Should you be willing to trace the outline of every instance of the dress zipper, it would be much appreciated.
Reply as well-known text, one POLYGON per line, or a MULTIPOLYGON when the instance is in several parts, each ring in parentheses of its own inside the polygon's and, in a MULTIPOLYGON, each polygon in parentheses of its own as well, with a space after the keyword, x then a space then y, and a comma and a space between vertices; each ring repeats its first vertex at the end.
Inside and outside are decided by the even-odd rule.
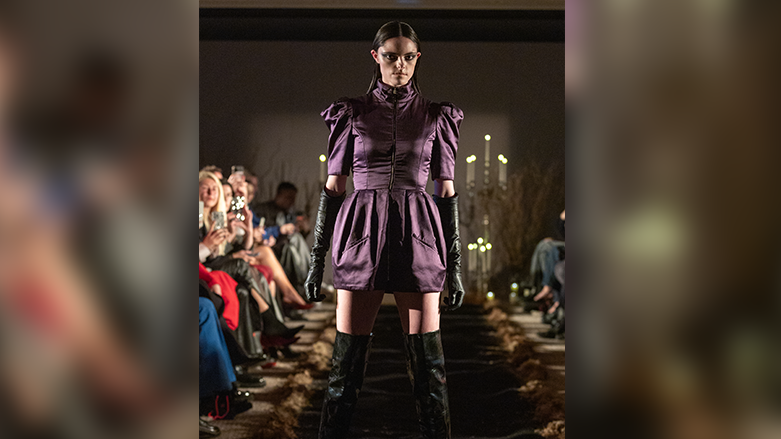
MULTIPOLYGON (((392 190, 394 180, 395 172, 396 146, 396 135, 397 128, 396 123, 398 104, 397 90, 394 88, 392 89, 394 106, 393 112, 392 129, 391 165, 391 172, 389 184, 389 191, 392 190)), ((386 250, 387 274, 386 287, 389 285, 391 277, 390 268, 390 245, 386 244, 386 250)))
POLYGON ((396 87, 392 89, 394 103, 394 107, 392 125, 392 137, 391 160, 391 173, 389 185, 389 190, 392 189, 394 180, 395 172, 396 146, 396 134, 397 128, 396 123, 398 104, 398 100, 396 87))

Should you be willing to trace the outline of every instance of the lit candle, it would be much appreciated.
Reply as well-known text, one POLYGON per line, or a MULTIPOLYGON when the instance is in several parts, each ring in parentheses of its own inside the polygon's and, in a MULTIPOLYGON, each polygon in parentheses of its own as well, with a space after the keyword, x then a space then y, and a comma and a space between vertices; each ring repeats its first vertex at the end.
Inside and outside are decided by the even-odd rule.
POLYGON ((484 246, 480 246, 481 259, 482 271, 481 269, 483 276, 487 275, 486 251, 486 250, 484 246))
POLYGON ((327 173, 326 167, 327 169, 326 162, 326 156, 322 154, 321 154, 319 158, 320 162, 321 162, 320 167, 320 182, 323 186, 324 185, 326 181, 326 171, 327 173))
POLYGON ((502 189, 506 189, 507 178, 506 169, 507 160, 501 153, 498 158, 499 158, 499 183, 502 189))
POLYGON ((484 184, 487 185, 490 183, 489 177, 490 157, 490 141, 491 137, 488 133, 485 136, 485 161, 484 184))
POLYGON ((467 170, 466 174, 467 184, 467 189, 470 190, 475 187, 475 163, 476 157, 473 155, 466 159, 467 161, 467 170))
POLYGON ((474 271, 476 267, 477 259, 476 244, 471 243, 468 247, 469 251, 468 266, 468 268, 470 272, 474 272, 474 271))
POLYGON ((486 243, 486 259, 487 271, 490 272, 491 270, 491 250, 492 246, 490 243, 486 243))

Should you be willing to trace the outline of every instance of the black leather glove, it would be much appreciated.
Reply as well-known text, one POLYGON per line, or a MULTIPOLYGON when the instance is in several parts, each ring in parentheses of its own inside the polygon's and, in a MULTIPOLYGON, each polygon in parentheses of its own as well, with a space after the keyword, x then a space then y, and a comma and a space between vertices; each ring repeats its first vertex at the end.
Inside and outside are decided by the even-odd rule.
POLYGON ((457 309, 463 304, 464 293, 464 289, 461 276, 461 246, 459 232, 458 207, 458 196, 457 194, 452 197, 446 198, 441 198, 435 195, 433 198, 439 211, 447 252, 447 275, 446 284, 448 289, 449 295, 444 298, 444 304, 443 309, 450 311, 457 309))
POLYGON ((336 219, 343 201, 345 198, 345 193, 337 197, 331 197, 324 189, 321 193, 316 222, 314 228, 314 242, 311 250, 310 259, 310 268, 304 285, 307 299, 310 302, 321 302, 326 296, 320 293, 326 256, 331 244, 331 240, 336 219))

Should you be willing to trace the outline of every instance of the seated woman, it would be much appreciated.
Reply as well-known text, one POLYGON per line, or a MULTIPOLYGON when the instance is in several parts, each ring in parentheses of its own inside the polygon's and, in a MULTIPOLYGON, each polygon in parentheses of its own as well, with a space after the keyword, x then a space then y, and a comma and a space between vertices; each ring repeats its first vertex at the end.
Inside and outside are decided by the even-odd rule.
POLYGON ((236 256, 245 260, 251 265, 255 267, 263 273, 270 285, 274 285, 272 292, 278 287, 282 294, 282 298, 285 303, 296 309, 309 309, 313 307, 313 304, 307 303, 298 293, 290 281, 275 254, 271 245, 269 245, 268 239, 274 240, 273 236, 263 240, 264 229, 260 227, 256 227, 253 232, 254 236, 254 244, 252 252, 239 252, 236 256))
MULTIPOLYGON (((236 214, 232 212, 226 212, 226 244, 223 253, 231 257, 243 259, 252 265, 259 273, 251 272, 257 283, 261 284, 258 274, 262 274, 269 286, 270 293, 263 299, 268 302, 273 301, 276 296, 277 284, 278 279, 283 296, 283 301, 296 309, 309 309, 313 306, 307 303, 295 290, 270 247, 268 240, 263 241, 262 237, 264 230, 252 227, 253 215, 246 205, 242 211, 244 218, 243 222, 236 220, 236 214), (253 251, 246 250, 253 247, 255 243, 253 251)), ((245 195, 247 182, 243 181, 238 182, 234 180, 231 184, 224 180, 221 184, 223 203, 216 203, 213 208, 210 203, 205 203, 204 212, 204 219, 213 212, 225 211, 234 194, 245 195)), ((226 258, 213 258, 207 265, 219 267, 228 259, 226 258)), ((206 185, 214 187, 212 183, 206 181, 206 185)), ((277 318, 284 319, 280 311, 277 318)), ((260 288, 256 288, 260 293, 265 292, 260 288)), ((214 190, 219 191, 220 187, 214 190)))
MULTIPOLYGON (((233 214, 226 214, 223 186, 214 174, 201 171, 199 175, 199 200, 204 203, 203 226, 200 230, 199 258, 207 268, 223 270, 240 284, 236 291, 239 301, 240 314, 237 332, 239 344, 252 355, 263 355, 262 343, 256 339, 255 334, 263 334, 267 347, 284 348, 296 341, 295 333, 302 328, 287 329, 276 314, 269 312, 270 293, 266 287, 265 280, 257 281, 262 276, 245 261, 239 257, 242 253, 228 254, 237 243, 230 243, 231 239, 236 233, 233 227, 241 227, 252 220, 251 212, 245 212, 245 222, 227 221, 224 225, 225 232, 220 233, 212 216, 213 212, 227 219, 233 214), (261 293, 266 293, 265 299, 261 293)), ((242 245, 252 245, 253 239, 252 233, 245 233, 242 245)))
POLYGON ((210 300, 199 296, 199 379, 200 415, 207 415, 217 418, 230 418, 253 407, 247 395, 237 391, 235 385, 237 378, 234 373, 233 365, 229 357, 226 343, 218 321, 218 316, 214 305, 210 300), (220 399, 224 400, 224 411, 221 403, 220 399))

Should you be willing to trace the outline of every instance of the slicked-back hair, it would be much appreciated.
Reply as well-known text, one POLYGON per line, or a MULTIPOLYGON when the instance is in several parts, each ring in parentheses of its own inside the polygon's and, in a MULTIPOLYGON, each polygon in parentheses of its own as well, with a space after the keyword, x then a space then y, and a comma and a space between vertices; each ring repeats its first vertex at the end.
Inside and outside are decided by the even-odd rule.
MULTIPOLYGON (((377 32, 374 38, 372 49, 376 51, 389 39, 397 37, 405 37, 410 39, 417 47, 417 51, 420 52, 420 41, 418 36, 411 26, 404 22, 396 21, 392 21, 383 25, 377 32)), ((375 67, 374 74, 367 93, 371 93, 377 86, 377 81, 382 78, 379 63, 375 67)), ((420 93, 417 77, 417 72, 419 64, 419 59, 414 70, 415 71, 410 79, 413 88, 416 92, 420 93)))

